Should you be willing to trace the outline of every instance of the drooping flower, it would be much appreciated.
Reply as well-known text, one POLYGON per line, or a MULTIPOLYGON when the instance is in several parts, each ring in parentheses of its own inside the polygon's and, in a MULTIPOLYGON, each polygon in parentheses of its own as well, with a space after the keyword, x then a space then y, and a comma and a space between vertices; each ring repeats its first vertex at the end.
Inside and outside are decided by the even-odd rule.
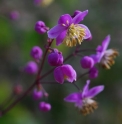
POLYGON ((50 54, 48 56, 48 63, 52 66, 59 66, 63 64, 63 57, 61 51, 60 53, 57 49, 53 49, 55 50, 52 50, 50 54))
POLYGON ((114 58, 117 58, 115 57, 119 54, 117 50, 113 49, 107 49, 108 46, 110 42, 110 35, 109 35, 107 36, 106 36, 101 45, 99 45, 96 49, 97 53, 95 55, 91 55, 91 56, 94 60, 95 63, 100 63, 102 66, 103 67, 107 69, 110 69, 110 65, 111 66, 115 63, 114 58))
POLYGON ((94 65, 94 60, 91 58, 93 57, 85 56, 80 60, 80 63, 82 67, 82 68, 87 69, 88 68, 92 68, 94 65))
POLYGON ((84 86, 82 91, 81 92, 77 92, 69 94, 68 96, 63 99, 67 102, 71 102, 75 103, 75 107, 77 107, 83 115, 85 115, 89 114, 95 110, 98 106, 97 102, 96 101, 92 99, 94 97, 102 91, 103 91, 104 87, 105 86, 101 85, 94 87, 90 89, 89 88, 90 80, 87 80, 87 82, 85 86, 84 86))
POLYGON ((37 64, 33 61, 29 61, 26 65, 24 69, 25 72, 29 74, 36 74, 38 70, 38 68, 37 64))
POLYGON ((52 28, 46 33, 48 33, 48 37, 52 39, 55 39, 56 37, 56 44, 57 46, 61 44, 63 42, 67 45, 65 46, 71 47, 76 46, 77 42, 78 42, 80 45, 83 40, 83 39, 87 39, 91 37, 91 35, 90 31, 87 26, 86 26, 82 24, 78 24, 79 22, 83 20, 86 15, 88 14, 88 10, 81 12, 78 13, 73 19, 69 14, 65 14, 61 16, 60 17, 58 21, 58 24, 52 28))
POLYGON ((59 66, 55 68, 54 73, 54 77, 55 79, 58 83, 63 84, 64 80, 65 79, 69 82, 73 83, 71 82, 76 81, 76 72, 71 65, 67 64, 65 65, 59 66))
POLYGON ((49 29, 45 24, 43 21, 37 21, 35 25, 35 31, 39 33, 39 34, 43 34, 49 30, 49 29))
POLYGON ((39 105, 39 109, 44 112, 50 111, 51 109, 51 105, 48 103, 44 102, 40 102, 39 105))
POLYGON ((38 46, 34 46, 31 50, 30 54, 31 54, 32 57, 36 60, 40 60, 42 57, 43 52, 41 48, 38 46))

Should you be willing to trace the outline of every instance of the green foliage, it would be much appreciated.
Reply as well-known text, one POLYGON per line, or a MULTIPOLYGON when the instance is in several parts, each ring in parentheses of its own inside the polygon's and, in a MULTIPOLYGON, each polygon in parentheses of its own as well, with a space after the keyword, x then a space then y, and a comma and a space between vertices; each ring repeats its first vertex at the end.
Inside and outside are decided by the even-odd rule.
POLYGON ((12 27, 10 25, 9 21, 5 18, 1 16, 0 19, 0 47, 2 47, 7 46, 11 44, 12 41, 13 43, 12 39, 13 41, 13 36, 12 27))

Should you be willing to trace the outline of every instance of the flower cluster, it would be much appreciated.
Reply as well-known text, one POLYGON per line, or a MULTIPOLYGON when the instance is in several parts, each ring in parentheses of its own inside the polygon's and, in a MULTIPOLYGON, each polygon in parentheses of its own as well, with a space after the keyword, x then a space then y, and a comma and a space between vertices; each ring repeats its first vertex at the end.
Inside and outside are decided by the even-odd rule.
MULTIPOLYGON (((67 82, 71 84, 76 87, 78 91, 74 92, 70 94, 66 97, 65 96, 64 101, 69 102, 75 103, 75 107, 84 115, 86 115, 92 113, 98 106, 97 102, 93 99, 94 97, 104 90, 104 85, 94 86, 94 87, 90 89, 89 87, 90 83, 90 79, 93 79, 98 77, 99 73, 99 67, 102 67, 106 69, 110 69, 111 67, 115 62, 114 60, 119 53, 116 49, 107 49, 110 42, 110 35, 107 35, 100 45, 96 46, 98 47, 93 50, 94 49, 91 50, 95 52, 94 53, 89 55, 84 55, 83 52, 88 50, 86 49, 80 49, 79 44, 80 46, 84 39, 85 40, 90 40, 92 39, 92 35, 89 29, 86 25, 82 24, 79 24, 86 16, 88 14, 88 10, 82 11, 76 10, 73 15, 67 14, 62 15, 60 16, 57 24, 53 28, 49 29, 43 21, 37 21, 35 25, 35 31, 40 34, 48 33, 47 34, 48 38, 45 47, 44 46, 45 50, 44 52, 39 46, 34 46, 31 50, 30 54, 33 59, 26 64, 23 70, 27 73, 32 75, 36 74, 35 80, 33 84, 31 86, 20 98, 20 100, 25 96, 33 89, 33 91, 32 95, 33 99, 39 101, 39 106, 38 106, 40 110, 45 112, 50 111, 52 107, 53 108, 49 102, 47 102, 48 94, 43 86, 44 83, 55 84, 55 83, 62 84, 62 85, 67 83, 67 82), (63 54, 63 53, 56 48, 51 47, 52 43, 56 40, 56 45, 58 46, 64 43, 68 48, 75 47, 75 50, 68 56, 64 59, 63 54), (72 64, 65 62, 69 59, 74 56, 77 57, 81 56, 79 63, 77 63, 79 70, 76 70, 72 64), (83 88, 79 88, 78 85, 79 79, 85 75, 88 75, 88 79, 86 79, 86 83, 83 88), (47 70, 47 72, 43 74, 43 68, 46 62, 47 59, 48 66, 52 67, 52 69, 47 70), (51 81, 46 77, 52 72, 53 74, 53 81, 51 81), (78 74, 79 71, 85 69, 83 70, 88 70, 82 74, 78 74), (41 79, 45 79, 44 78, 48 79, 48 82, 41 79), (101 66, 96 66, 99 64, 101 66), (80 54, 82 51, 82 55, 80 54)), ((14 93, 19 94, 22 92, 22 88, 19 86, 15 88, 14 89, 14 93)), ((16 101, 12 103, 14 104, 9 106, 14 106, 19 100, 17 98, 17 101, 16 101)), ((40 2, 39 0, 35 0, 35 2, 40 2)), ((8 106, 7 110, 11 109, 8 106)))
MULTIPOLYGON (((72 102, 75 103, 75 107, 77 107, 82 114, 85 115, 89 114, 95 110, 98 106, 97 102, 93 99, 95 96, 104 90, 104 85, 96 86, 90 89, 89 90, 90 80, 87 80, 85 85, 82 89, 77 86, 76 81, 78 80, 84 75, 88 74, 89 78, 97 78, 98 76, 98 69, 97 64, 101 64, 103 68, 110 69, 110 68, 114 63, 114 58, 118 55, 118 51, 114 49, 110 49, 106 50, 110 42, 110 35, 106 36, 101 45, 97 45, 99 46, 94 50, 95 53, 90 55, 86 55, 81 58, 79 63, 83 69, 87 69, 89 71, 88 72, 78 76, 77 72, 73 67, 72 65, 65 63, 63 55, 61 51, 60 51, 56 48, 52 48, 48 45, 55 39, 56 39, 56 45, 58 46, 62 44, 63 42, 66 46, 70 47, 74 47, 81 44, 84 40, 90 40, 92 39, 92 35, 88 27, 82 24, 79 24, 85 17, 88 13, 88 9, 82 12, 78 10, 76 10, 72 16, 68 14, 61 15, 58 21, 57 25, 50 29, 46 26, 44 22, 40 21, 37 22, 35 26, 35 30, 40 34, 47 33, 49 39, 48 40, 46 48, 49 53, 47 57, 48 64, 53 67, 53 73, 56 83, 63 84, 66 82, 68 82, 74 85, 78 90, 78 92, 76 92, 69 94, 66 98, 65 96, 64 101, 68 102, 72 102)), ((35 62, 39 62, 42 57, 42 51, 39 46, 34 46, 31 51, 31 56, 37 61, 35 62)), ((45 92, 44 88, 38 88, 39 83, 36 88, 33 92, 33 98, 36 100, 42 99, 44 96, 45 92)), ((31 74, 37 72, 38 68, 34 62, 29 62, 26 67, 25 71, 31 74)), ((39 105, 40 110, 44 111, 48 111, 51 109, 51 105, 48 103, 42 101, 39 105)), ((82 51, 82 50, 76 48, 76 49, 72 55, 72 56, 76 55, 75 56, 82 51)))
MULTIPOLYGON (((48 38, 52 39, 56 39, 56 45, 58 46, 62 44, 63 42, 66 46, 71 47, 77 46, 77 42, 80 46, 84 39, 85 40, 91 40, 92 36, 90 31, 88 27, 82 24, 78 23, 83 20, 88 13, 88 9, 82 12, 78 10, 76 10, 72 16, 68 14, 61 15, 58 21, 58 24, 52 28, 47 32, 48 38)), ((97 64, 100 64, 103 68, 108 69, 114 64, 114 58, 118 55, 118 51, 114 49, 110 49, 106 50, 110 42, 110 35, 107 36, 106 36, 101 45, 100 45, 93 51, 97 52, 94 54, 83 56, 80 61, 80 64, 83 69, 88 69, 88 71, 86 74, 88 74, 90 79, 91 78, 97 78, 98 76, 98 69, 97 64)), ((83 89, 77 92, 73 93, 72 93, 65 98, 64 99, 65 101, 70 102, 74 102, 76 107, 78 108, 83 115, 86 115, 94 111, 98 106, 97 102, 94 100, 92 98, 102 91, 103 91, 104 87, 103 85, 97 86, 91 89, 89 89, 90 80, 87 80, 87 82, 83 89)), ((53 51, 49 54, 48 59, 48 64, 52 66, 56 66, 54 70, 54 77, 57 83, 63 84, 65 79, 69 82, 73 84, 79 89, 77 85, 76 86, 76 81, 85 74, 84 74, 80 76, 77 78, 77 74, 75 70, 71 65, 67 64, 63 64, 63 60, 62 53, 57 50, 53 49, 53 51)), ((75 54, 76 56, 79 51, 76 49, 75 54)))

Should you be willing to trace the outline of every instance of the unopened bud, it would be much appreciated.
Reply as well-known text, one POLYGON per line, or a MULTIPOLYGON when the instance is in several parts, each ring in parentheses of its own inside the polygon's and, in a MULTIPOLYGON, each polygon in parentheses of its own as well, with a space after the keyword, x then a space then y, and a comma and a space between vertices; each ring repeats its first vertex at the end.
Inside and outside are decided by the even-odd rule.
POLYGON ((19 95, 23 92, 23 88, 20 84, 16 84, 18 85, 15 85, 13 91, 14 89, 13 93, 14 91, 14 94, 19 95))
POLYGON ((39 33, 39 34, 43 34, 49 30, 49 29, 45 24, 43 21, 37 21, 35 25, 35 31, 39 33))
POLYGON ((30 53, 32 57, 36 60, 40 60, 42 57, 43 52, 41 48, 39 46, 35 46, 31 49, 31 53, 30 53))
POLYGON ((62 53, 57 50, 58 49, 54 49, 48 56, 48 63, 52 66, 58 66, 63 64, 63 58, 62 53))
POLYGON ((99 72, 97 68, 94 67, 90 69, 89 73, 89 77, 92 78, 97 78, 98 76, 98 72, 99 72))
POLYGON ((91 57, 87 56, 86 56, 82 58, 80 62, 82 67, 83 68, 87 69, 88 68, 92 68, 94 65, 94 61, 91 57))
POLYGON ((39 109, 44 112, 50 111, 51 109, 51 105, 48 103, 44 102, 40 102, 39 105, 39 109))
POLYGON ((26 65, 24 69, 25 72, 29 74, 36 74, 38 70, 38 68, 37 64, 33 61, 29 61, 26 65))
POLYGON ((32 96, 33 94, 33 99, 36 100, 41 99, 43 97, 43 93, 42 90, 39 90, 39 91, 36 89, 35 88, 33 92, 32 96))

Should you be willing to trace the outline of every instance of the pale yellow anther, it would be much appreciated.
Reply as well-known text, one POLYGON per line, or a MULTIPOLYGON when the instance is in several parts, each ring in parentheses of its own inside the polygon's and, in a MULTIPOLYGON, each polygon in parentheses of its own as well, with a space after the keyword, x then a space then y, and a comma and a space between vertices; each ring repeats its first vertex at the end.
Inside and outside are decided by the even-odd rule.
MULTIPOLYGON (((71 24, 68 29, 66 36, 63 42, 69 47, 77 46, 76 45, 78 42, 80 45, 83 40, 86 34, 85 31, 85 29, 80 26, 76 24, 75 26, 75 24, 71 24)), ((67 25, 69 23, 67 19, 67 25)))
POLYGON ((117 58, 115 57, 119 54, 117 50, 113 49, 109 49, 105 51, 104 55, 101 60, 100 63, 101 64, 103 68, 108 69, 110 69, 113 64, 115 63, 114 58, 117 58))

